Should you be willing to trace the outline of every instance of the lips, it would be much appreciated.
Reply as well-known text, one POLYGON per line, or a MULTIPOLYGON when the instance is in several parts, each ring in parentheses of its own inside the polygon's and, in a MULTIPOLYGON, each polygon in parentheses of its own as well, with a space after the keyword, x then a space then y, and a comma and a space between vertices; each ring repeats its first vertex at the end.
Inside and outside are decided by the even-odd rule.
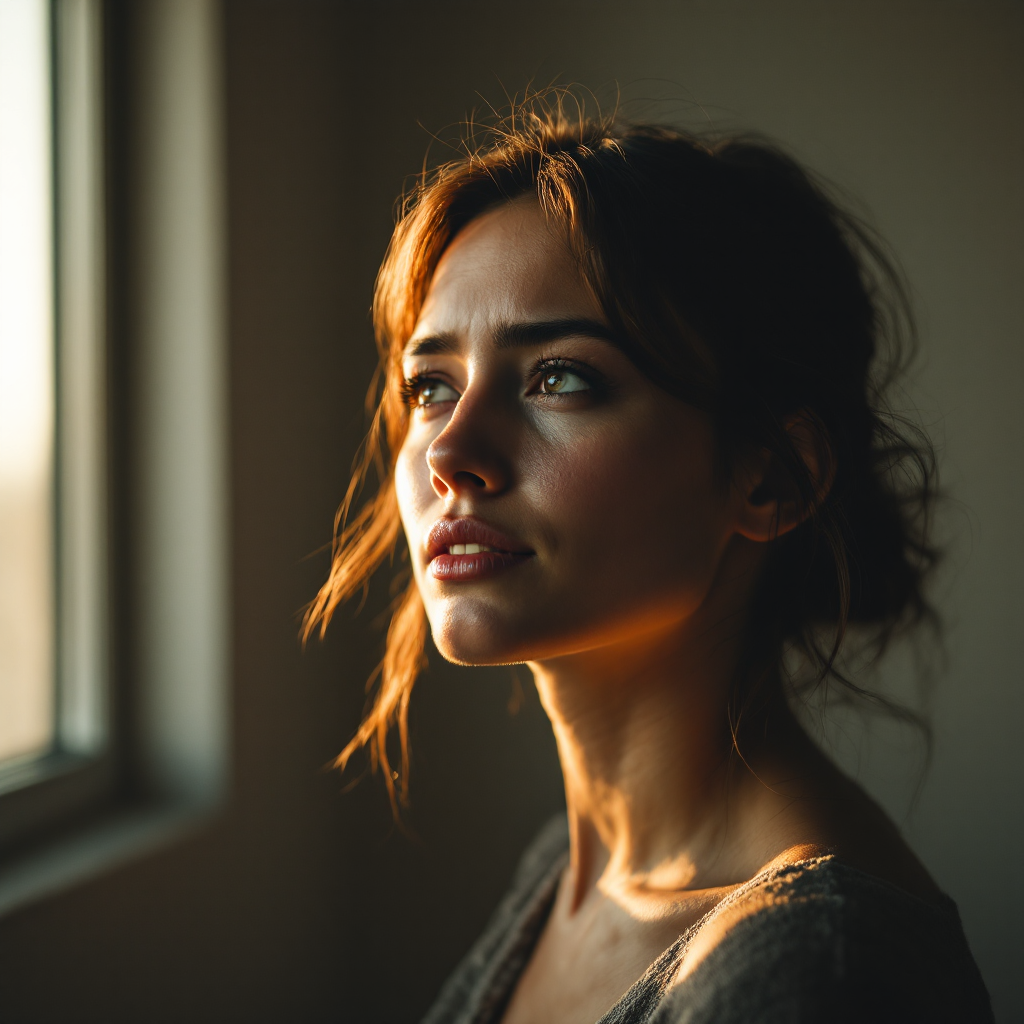
POLYGON ((425 543, 431 576, 440 581, 467 581, 485 578, 520 564, 535 555, 531 549, 498 530, 472 517, 461 517, 454 519, 439 519, 430 530, 425 543))

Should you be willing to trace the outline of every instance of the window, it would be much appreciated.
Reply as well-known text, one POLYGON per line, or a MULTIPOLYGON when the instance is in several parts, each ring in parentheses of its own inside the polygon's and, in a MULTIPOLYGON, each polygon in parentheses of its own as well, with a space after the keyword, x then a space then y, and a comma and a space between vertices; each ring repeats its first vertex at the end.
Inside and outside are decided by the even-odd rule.
POLYGON ((38 756, 52 748, 55 730, 53 576, 54 560, 53 512, 54 426, 53 291, 50 60, 48 6, 41 0, 23 0, 0 4, 0 765, 38 756))
POLYGON ((105 764, 107 676, 106 665, 104 378, 102 192, 98 5, 90 0, 52 4, 47 0, 0 1, 0 794, 20 793, 18 801, 5 800, 0 842, 20 838, 100 795, 110 771, 105 764))
POLYGON ((158 0, 142 5, 108 5, 99 0, 0 0, 0 912, 70 883, 201 821, 223 800, 227 771, 229 636, 226 413, 218 5, 158 0), (116 583, 118 616, 112 628, 110 581, 116 583))

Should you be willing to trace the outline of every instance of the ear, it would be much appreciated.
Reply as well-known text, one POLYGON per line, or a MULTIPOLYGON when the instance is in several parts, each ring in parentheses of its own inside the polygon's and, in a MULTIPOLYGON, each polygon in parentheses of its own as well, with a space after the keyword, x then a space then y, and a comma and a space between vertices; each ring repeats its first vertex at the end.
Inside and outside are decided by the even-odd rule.
POLYGON ((765 449, 749 460, 736 481, 742 502, 737 532, 750 540, 767 542, 787 533, 806 520, 828 495, 834 478, 834 464, 826 436, 817 419, 808 413, 797 413, 785 420, 783 426, 796 455, 803 463, 812 486, 813 495, 810 499, 796 481, 792 472, 777 455, 765 449))

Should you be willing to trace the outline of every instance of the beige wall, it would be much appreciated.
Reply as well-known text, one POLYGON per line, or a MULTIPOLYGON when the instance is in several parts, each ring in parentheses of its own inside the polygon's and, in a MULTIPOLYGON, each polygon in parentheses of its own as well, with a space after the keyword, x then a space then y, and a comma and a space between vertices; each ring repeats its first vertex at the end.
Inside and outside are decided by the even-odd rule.
MULTIPOLYGON (((366 314, 375 267, 387 238, 394 195, 421 160, 428 133, 464 116, 473 105, 534 81, 578 80, 605 94, 619 82, 629 113, 765 131, 860 199, 908 267, 923 326, 922 370, 909 395, 941 445, 948 502, 941 526, 954 542, 938 591, 948 620, 948 665, 936 679, 936 757, 913 812, 907 817, 917 755, 909 738, 880 725, 862 740, 836 739, 838 753, 902 821, 923 859, 957 901, 1003 1023, 1024 1020, 1020 987, 1024 770, 1020 764, 1022 565, 1020 529, 1024 362, 1024 10, 1019 3, 887 0, 583 3, 350 3, 303 0, 228 0, 226 24, 231 284, 235 790, 226 814, 204 834, 0 923, 0 1018, 13 1024, 64 1020, 117 1022, 414 1021, 503 888, 520 846, 560 801, 551 740, 534 701, 510 719, 511 675, 432 667, 414 700, 414 841, 392 832, 380 787, 369 781, 350 794, 320 768, 346 738, 360 710, 362 681, 377 652, 368 619, 342 614, 326 645, 299 654, 295 615, 324 572, 323 544, 361 426, 361 397, 373 362, 366 314)), ((902 687, 904 658, 888 674, 902 687)))

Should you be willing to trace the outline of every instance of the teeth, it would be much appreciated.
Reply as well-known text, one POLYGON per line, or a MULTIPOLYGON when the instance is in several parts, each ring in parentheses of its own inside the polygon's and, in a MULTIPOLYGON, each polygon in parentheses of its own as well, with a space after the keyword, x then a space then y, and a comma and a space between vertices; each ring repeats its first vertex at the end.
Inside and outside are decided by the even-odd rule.
POLYGON ((449 546, 448 551, 449 555, 469 555, 484 552, 488 552, 496 550, 484 544, 468 543, 470 544, 456 544, 449 546))

